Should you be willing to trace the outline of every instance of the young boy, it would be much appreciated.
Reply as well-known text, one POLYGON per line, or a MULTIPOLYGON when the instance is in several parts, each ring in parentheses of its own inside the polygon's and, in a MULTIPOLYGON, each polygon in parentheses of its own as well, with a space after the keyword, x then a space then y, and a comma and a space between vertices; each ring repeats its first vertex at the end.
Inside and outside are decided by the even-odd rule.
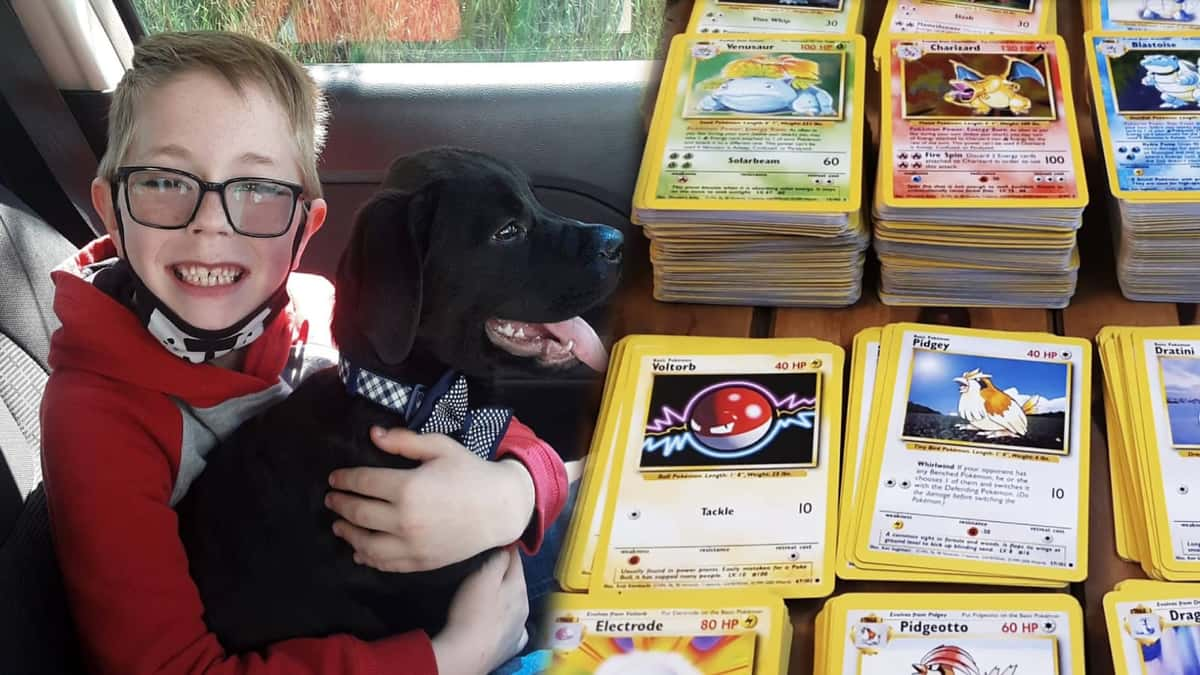
MULTIPOLYGON (((322 98, 306 71, 275 48, 241 35, 214 32, 163 34, 145 39, 115 94, 110 113, 109 146, 92 187, 92 200, 108 231, 54 276, 61 329, 53 336, 50 358, 53 370, 43 402, 43 465, 55 544, 86 661, 95 673, 321 673, 484 673, 521 649, 527 604, 518 554, 510 547, 497 554, 457 591, 446 628, 434 637, 412 632, 368 644, 345 635, 283 641, 257 654, 227 655, 204 624, 204 610, 190 576, 173 509, 204 464, 203 456, 242 421, 287 395, 295 384, 280 376, 298 372, 289 361, 310 329, 289 295, 289 276, 327 215, 316 170, 326 114, 322 98)), ((480 462, 447 437, 396 430, 375 435, 380 448, 423 461, 412 471, 352 468, 332 477, 331 507, 345 518, 334 527, 366 565, 391 570, 431 568, 518 539, 531 551, 564 504, 567 480, 556 453, 514 419, 494 462, 480 462), (428 526, 410 505, 414 495, 430 496, 440 520, 428 526)))

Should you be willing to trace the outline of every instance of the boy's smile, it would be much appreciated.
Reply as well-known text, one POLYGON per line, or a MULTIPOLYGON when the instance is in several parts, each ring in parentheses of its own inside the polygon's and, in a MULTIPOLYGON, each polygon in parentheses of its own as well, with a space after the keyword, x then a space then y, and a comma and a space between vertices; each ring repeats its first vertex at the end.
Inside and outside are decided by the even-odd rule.
MULTIPOLYGON (((157 229, 140 224, 130 215, 127 191, 132 190, 142 199, 166 199, 184 188, 169 178, 140 179, 136 174, 121 183, 116 206, 121 212, 124 238, 119 248, 150 290, 185 321, 200 329, 221 330, 239 321, 263 304, 286 279, 293 265, 293 243, 307 211, 296 207, 286 233, 276 237, 250 237, 235 232, 229 223, 220 192, 204 192, 194 217, 184 229, 157 229)), ((243 82, 240 93, 218 74, 196 70, 179 76, 145 95, 136 115, 136 133, 121 165, 160 167, 185 171, 207 181, 222 181, 237 177, 260 177, 300 184, 299 150, 286 112, 264 87, 254 82, 243 82)), ((324 218, 324 202, 317 199, 307 212, 311 219, 304 233, 305 243, 324 218)), ((116 219, 110 211, 105 220, 109 232, 118 238, 116 219)), ((105 192, 109 183, 100 181, 105 192)))

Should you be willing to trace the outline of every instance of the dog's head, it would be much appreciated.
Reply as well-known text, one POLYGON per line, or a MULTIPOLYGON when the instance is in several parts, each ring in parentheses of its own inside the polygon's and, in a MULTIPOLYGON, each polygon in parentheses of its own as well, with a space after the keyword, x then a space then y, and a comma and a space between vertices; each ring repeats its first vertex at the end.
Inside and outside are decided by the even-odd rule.
POLYGON ((580 362, 601 371, 608 357, 594 330, 579 315, 603 300, 615 289, 619 279, 623 241, 621 231, 604 225, 585 224, 550 212, 536 200, 527 177, 507 162, 473 151, 440 147, 403 157, 393 163, 380 191, 357 213, 354 234, 339 264, 333 326, 334 339, 349 357, 369 366, 388 368, 401 364, 413 354, 431 355, 443 364, 473 375, 485 374, 502 365, 534 370, 567 367, 580 362))

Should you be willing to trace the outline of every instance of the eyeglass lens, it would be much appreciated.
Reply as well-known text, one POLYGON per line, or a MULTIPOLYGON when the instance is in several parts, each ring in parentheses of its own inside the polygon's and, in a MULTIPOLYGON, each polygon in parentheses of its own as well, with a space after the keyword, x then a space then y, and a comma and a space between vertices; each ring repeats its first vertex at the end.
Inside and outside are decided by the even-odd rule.
MULTIPOLYGON (((131 173, 126 180, 126 186, 130 215, 138 222, 155 227, 176 228, 185 226, 195 211, 202 192, 199 184, 189 177, 165 171, 144 170, 131 173)), ((229 183, 224 190, 224 203, 227 215, 235 230, 248 235, 272 236, 281 234, 289 229, 295 205, 295 197, 291 189, 283 185, 261 180, 240 180, 229 183)))

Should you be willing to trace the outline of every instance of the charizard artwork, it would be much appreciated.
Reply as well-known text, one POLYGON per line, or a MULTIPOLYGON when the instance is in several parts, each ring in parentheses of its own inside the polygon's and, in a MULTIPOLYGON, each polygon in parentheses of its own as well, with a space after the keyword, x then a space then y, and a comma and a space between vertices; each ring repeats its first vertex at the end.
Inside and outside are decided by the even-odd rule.
POLYGON ((1040 70, 1027 62, 1010 56, 1005 56, 1008 65, 1003 74, 986 75, 959 62, 950 60, 954 67, 954 79, 948 80, 952 90, 944 94, 944 100, 954 105, 969 108, 977 115, 986 115, 995 110, 1008 110, 1014 115, 1027 115, 1032 107, 1032 100, 1019 94, 1021 87, 1017 80, 1028 79, 1046 87, 1045 78, 1040 70))

